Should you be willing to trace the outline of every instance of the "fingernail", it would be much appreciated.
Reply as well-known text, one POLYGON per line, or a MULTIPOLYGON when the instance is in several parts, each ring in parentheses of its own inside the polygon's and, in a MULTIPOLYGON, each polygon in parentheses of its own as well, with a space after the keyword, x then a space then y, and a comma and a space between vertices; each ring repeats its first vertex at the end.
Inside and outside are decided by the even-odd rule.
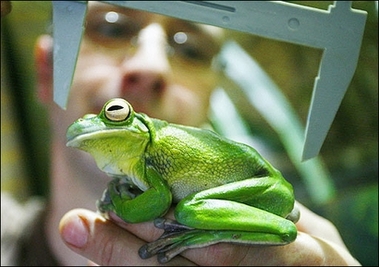
POLYGON ((68 218, 63 222, 63 226, 61 228, 61 235, 62 237, 65 241, 73 246, 80 248, 84 247, 84 246, 87 242, 89 233, 85 223, 84 222, 79 216, 74 215, 68 218))

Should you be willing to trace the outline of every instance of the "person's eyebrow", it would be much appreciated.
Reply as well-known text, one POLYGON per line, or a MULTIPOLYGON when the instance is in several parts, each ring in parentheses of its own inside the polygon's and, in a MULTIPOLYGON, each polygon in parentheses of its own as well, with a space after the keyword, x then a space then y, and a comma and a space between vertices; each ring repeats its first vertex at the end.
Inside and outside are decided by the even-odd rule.
POLYGON ((169 29, 173 30, 177 30, 186 31, 201 35, 205 37, 209 38, 213 40, 213 35, 203 26, 208 26, 205 24, 203 24, 172 17, 151 12, 117 6, 105 3, 97 2, 92 4, 93 12, 104 11, 102 12, 111 11, 122 13, 126 15, 140 16, 147 15, 151 15, 152 20, 157 19, 160 21, 166 21, 167 25, 169 25, 169 29))
POLYGON ((89 11, 93 12, 97 12, 102 11, 102 12, 113 11, 119 13, 130 14, 128 13, 142 14, 151 13, 149 12, 136 9, 129 8, 127 7, 123 7, 106 3, 97 2, 90 5, 89 6, 89 11))
POLYGON ((167 21, 169 26, 168 29, 172 31, 181 30, 179 31, 189 32, 208 39, 213 42, 219 43, 219 38, 215 35, 213 33, 210 29, 207 29, 207 26, 210 26, 205 24, 197 23, 180 19, 172 18, 173 17, 168 17, 167 21), (170 22, 175 21, 175 24, 170 22))

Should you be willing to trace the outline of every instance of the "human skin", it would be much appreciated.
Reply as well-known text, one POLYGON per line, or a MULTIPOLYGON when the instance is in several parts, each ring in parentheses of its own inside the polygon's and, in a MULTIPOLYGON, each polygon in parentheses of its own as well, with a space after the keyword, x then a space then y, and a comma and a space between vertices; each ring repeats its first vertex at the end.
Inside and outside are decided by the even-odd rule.
MULTIPOLYGON (((184 252, 179 256, 170 261, 167 265, 201 265, 205 266, 209 265, 220 266, 255 265, 259 266, 266 265, 280 266, 285 265, 328 265, 335 266, 360 265, 350 254, 344 245, 336 229, 330 222, 315 214, 299 204, 300 210, 306 216, 297 223, 299 231, 296 241, 286 246, 247 246, 222 243, 199 249, 192 249, 184 252), (300 230, 310 228, 315 235, 311 235, 300 230)), ((162 230, 155 228, 151 222, 136 224, 127 224, 114 217, 112 222, 106 220, 97 214, 84 209, 75 209, 66 214, 63 218, 60 225, 60 232, 66 243, 72 250, 80 254, 101 265, 159 265, 155 257, 145 260, 139 259, 138 250, 142 245, 159 237, 162 230)), ((172 211, 167 216, 173 218, 172 211)))
MULTIPOLYGON (((171 25, 180 25, 178 20, 168 20, 156 15, 147 15, 139 12, 140 17, 146 16, 151 22, 140 32, 138 45, 115 50, 100 46, 85 36, 82 43, 71 91, 66 111, 59 108, 52 100, 52 37, 45 35, 40 37, 36 44, 36 60, 39 95, 42 102, 46 104, 50 117, 52 130, 51 157, 51 185, 46 232, 53 252, 63 265, 86 265, 89 259, 101 265, 153 265, 158 264, 155 257, 147 260, 140 259, 137 252, 141 245, 158 237, 160 233, 150 222, 139 224, 126 224, 114 218, 116 223, 106 220, 94 212, 96 200, 100 197, 110 178, 98 170, 92 158, 86 153, 66 147, 66 129, 75 120, 87 113, 98 113, 103 104, 109 99, 115 97, 124 97, 139 111, 172 122, 200 126, 206 122, 210 94, 217 83, 217 73, 209 67, 187 69, 188 66, 171 59, 167 56, 164 38, 167 28, 171 25), (79 207, 83 209, 73 209, 79 207)), ((175 265, 271 265, 291 265, 295 264, 336 265, 358 264, 344 247, 334 226, 315 214, 302 208, 302 216, 297 225, 300 232, 298 237, 291 245, 276 247, 260 247, 219 244, 205 248, 189 250, 169 263, 175 265)), ((221 39, 221 32, 207 27, 204 31, 216 41, 221 39)), ((104 5, 90 3, 89 12, 104 5)))

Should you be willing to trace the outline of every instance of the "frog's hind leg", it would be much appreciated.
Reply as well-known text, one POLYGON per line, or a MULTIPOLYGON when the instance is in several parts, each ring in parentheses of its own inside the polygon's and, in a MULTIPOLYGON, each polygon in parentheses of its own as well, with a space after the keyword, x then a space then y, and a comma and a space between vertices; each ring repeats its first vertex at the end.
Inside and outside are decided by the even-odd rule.
POLYGON ((175 221, 159 218, 154 221, 156 227, 166 230, 165 231, 160 238, 141 247, 139 251, 140 257, 144 259, 157 255, 158 261, 161 263, 165 263, 171 260, 171 259, 185 250, 192 248, 199 248, 223 242, 242 244, 265 245, 283 245, 291 242, 297 236, 284 235, 281 236, 276 233, 266 233, 242 231, 230 230, 212 230, 196 229, 185 226, 175 221))
POLYGON ((186 216, 192 217, 191 222, 196 221, 195 228, 188 227, 181 223, 188 224, 184 218, 180 223, 173 221, 161 219, 154 222, 156 226, 165 230, 162 236, 157 240, 143 246, 139 251, 140 258, 149 258, 157 253, 159 262, 164 263, 168 261, 183 251, 190 248, 199 248, 222 242, 259 245, 283 245, 292 242, 296 237, 297 232, 294 224, 289 220, 265 211, 239 203, 233 203, 233 209, 239 210, 234 204, 246 206, 252 212, 233 214, 230 209, 225 210, 225 213, 231 213, 226 217, 222 216, 218 217, 212 207, 219 201, 224 203, 218 203, 219 207, 218 211, 230 205, 230 201, 221 200, 201 200, 205 202, 199 205, 203 207, 198 212, 194 209, 192 214, 185 211, 186 216), (194 219, 193 216, 200 216, 194 219), (210 209, 205 208, 207 205, 210 209), (224 218, 228 218, 226 222, 224 218), (205 203, 211 201, 212 203, 205 203))
POLYGON ((255 179, 248 179, 198 192, 188 196, 180 201, 175 208, 175 217, 177 222, 165 220, 156 221, 156 226, 165 230, 164 234, 157 240, 143 246, 139 251, 141 258, 148 258, 158 253, 158 259, 161 263, 166 262, 176 255, 187 249, 207 246, 221 242, 258 245, 282 245, 292 242, 297 237, 297 229, 293 222, 285 218, 293 208, 293 197, 292 192, 288 191, 276 183, 277 179, 272 182, 255 179), (260 207, 253 206, 260 203, 260 207))
POLYGON ((150 243, 146 244, 140 248, 139 253, 140 257, 144 259, 151 257, 157 254, 158 261, 161 263, 165 263, 185 250, 191 248, 198 248, 207 246, 221 242, 233 242, 234 239, 236 243, 244 243, 243 240, 246 239, 246 243, 250 243, 251 236, 250 238, 249 235, 253 234, 244 232, 238 233, 235 231, 218 231, 194 229, 190 228, 186 229, 182 228, 182 225, 174 221, 163 219, 162 223, 160 227, 168 229, 164 233, 159 239, 150 243))

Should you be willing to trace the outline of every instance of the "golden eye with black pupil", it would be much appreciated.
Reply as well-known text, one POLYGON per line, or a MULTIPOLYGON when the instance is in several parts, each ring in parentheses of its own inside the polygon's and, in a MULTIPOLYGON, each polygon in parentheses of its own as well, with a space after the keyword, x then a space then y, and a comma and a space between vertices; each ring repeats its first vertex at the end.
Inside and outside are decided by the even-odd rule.
POLYGON ((130 112, 130 108, 128 104, 125 100, 121 99, 114 99, 107 104, 104 110, 106 118, 110 120, 111 121, 118 122, 126 120, 129 116, 130 112))

